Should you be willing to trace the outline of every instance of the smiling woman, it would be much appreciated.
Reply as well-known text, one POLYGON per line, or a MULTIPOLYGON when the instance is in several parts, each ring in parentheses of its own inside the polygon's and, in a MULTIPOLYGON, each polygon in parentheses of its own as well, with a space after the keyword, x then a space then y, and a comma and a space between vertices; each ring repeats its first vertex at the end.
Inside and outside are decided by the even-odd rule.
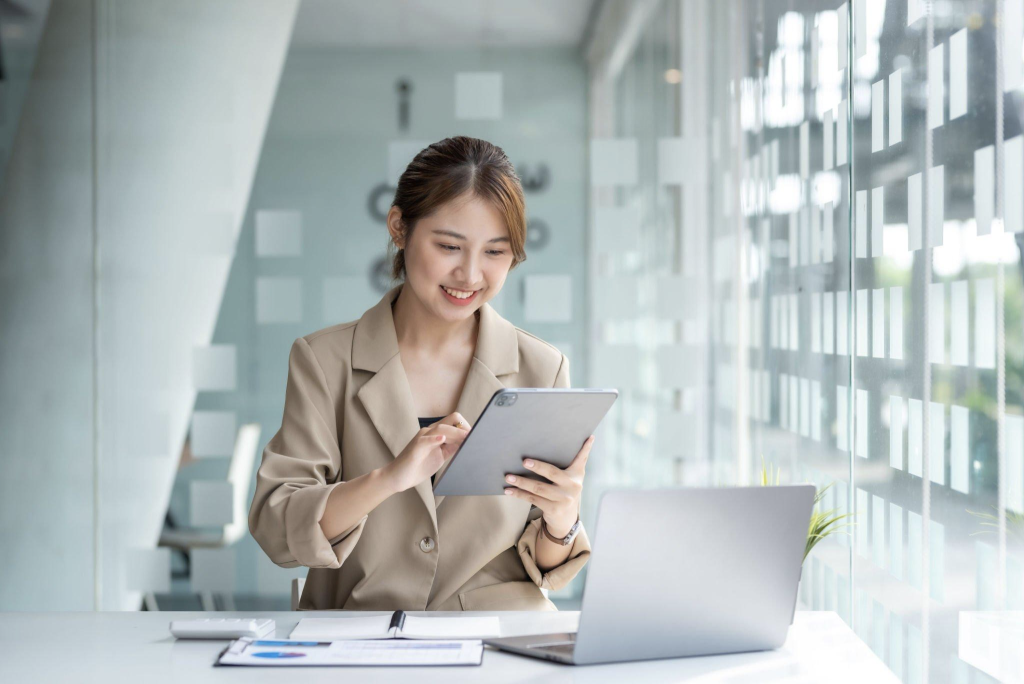
POLYGON ((506 321, 487 303, 499 293, 510 270, 525 259, 525 204, 520 180, 504 152, 487 141, 458 136, 435 143, 419 153, 401 176, 387 222, 393 254, 393 277, 403 280, 357 321, 332 326, 296 340, 292 348, 282 427, 265 449, 249 519, 251 533, 277 565, 311 567, 299 604, 300 609, 436 610, 551 610, 553 605, 540 590, 562 588, 577 574, 589 558, 590 544, 578 520, 584 476, 593 438, 582 444, 573 463, 564 470, 532 458, 523 461, 539 478, 505 477, 502 496, 434 498, 430 480, 458 448, 496 390, 506 387, 569 387, 568 361, 558 349, 506 321))

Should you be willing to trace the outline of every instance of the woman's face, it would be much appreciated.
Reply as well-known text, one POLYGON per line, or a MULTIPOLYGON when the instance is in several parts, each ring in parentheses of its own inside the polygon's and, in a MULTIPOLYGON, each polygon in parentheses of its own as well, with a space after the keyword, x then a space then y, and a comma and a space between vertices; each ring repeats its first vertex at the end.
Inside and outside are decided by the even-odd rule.
POLYGON ((432 214, 420 219, 404 244, 397 244, 405 249, 406 283, 426 309, 445 320, 454 322, 468 318, 485 303, 498 294, 510 269, 513 259, 508 230, 500 213, 491 203, 469 193, 442 206, 432 214))

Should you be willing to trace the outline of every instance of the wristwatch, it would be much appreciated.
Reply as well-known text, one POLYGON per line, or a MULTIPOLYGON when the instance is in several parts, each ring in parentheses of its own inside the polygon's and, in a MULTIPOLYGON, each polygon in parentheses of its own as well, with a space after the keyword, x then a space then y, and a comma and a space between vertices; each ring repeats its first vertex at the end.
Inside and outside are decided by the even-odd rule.
POLYGON ((578 518, 565 537, 557 537, 552 535, 549 531, 543 518, 541 520, 541 529, 544 535, 551 541, 564 546, 571 544, 581 529, 581 520, 578 518))

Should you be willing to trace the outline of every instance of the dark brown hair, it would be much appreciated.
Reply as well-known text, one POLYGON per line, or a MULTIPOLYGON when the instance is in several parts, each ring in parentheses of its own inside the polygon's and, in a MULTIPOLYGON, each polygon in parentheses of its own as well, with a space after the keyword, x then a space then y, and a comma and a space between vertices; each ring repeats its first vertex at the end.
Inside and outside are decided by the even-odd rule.
MULTIPOLYGON (((432 144, 418 153, 400 177, 392 206, 399 208, 407 241, 418 220, 431 214, 444 204, 469 192, 492 203, 504 217, 513 254, 512 269, 526 259, 525 249, 526 227, 525 201, 521 181, 503 149, 484 140, 463 136, 455 136, 432 144)), ((405 252, 390 241, 388 250, 397 249, 392 262, 392 278, 405 278, 405 252)))

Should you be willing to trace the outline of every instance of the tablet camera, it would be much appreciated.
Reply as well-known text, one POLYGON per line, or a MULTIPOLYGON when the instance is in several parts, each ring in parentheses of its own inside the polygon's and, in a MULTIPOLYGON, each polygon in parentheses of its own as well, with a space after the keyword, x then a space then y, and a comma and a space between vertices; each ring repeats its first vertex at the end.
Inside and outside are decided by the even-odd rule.
POLYGON ((516 401, 518 395, 511 393, 509 394, 505 394, 498 398, 496 404, 499 406, 512 406, 516 401))

